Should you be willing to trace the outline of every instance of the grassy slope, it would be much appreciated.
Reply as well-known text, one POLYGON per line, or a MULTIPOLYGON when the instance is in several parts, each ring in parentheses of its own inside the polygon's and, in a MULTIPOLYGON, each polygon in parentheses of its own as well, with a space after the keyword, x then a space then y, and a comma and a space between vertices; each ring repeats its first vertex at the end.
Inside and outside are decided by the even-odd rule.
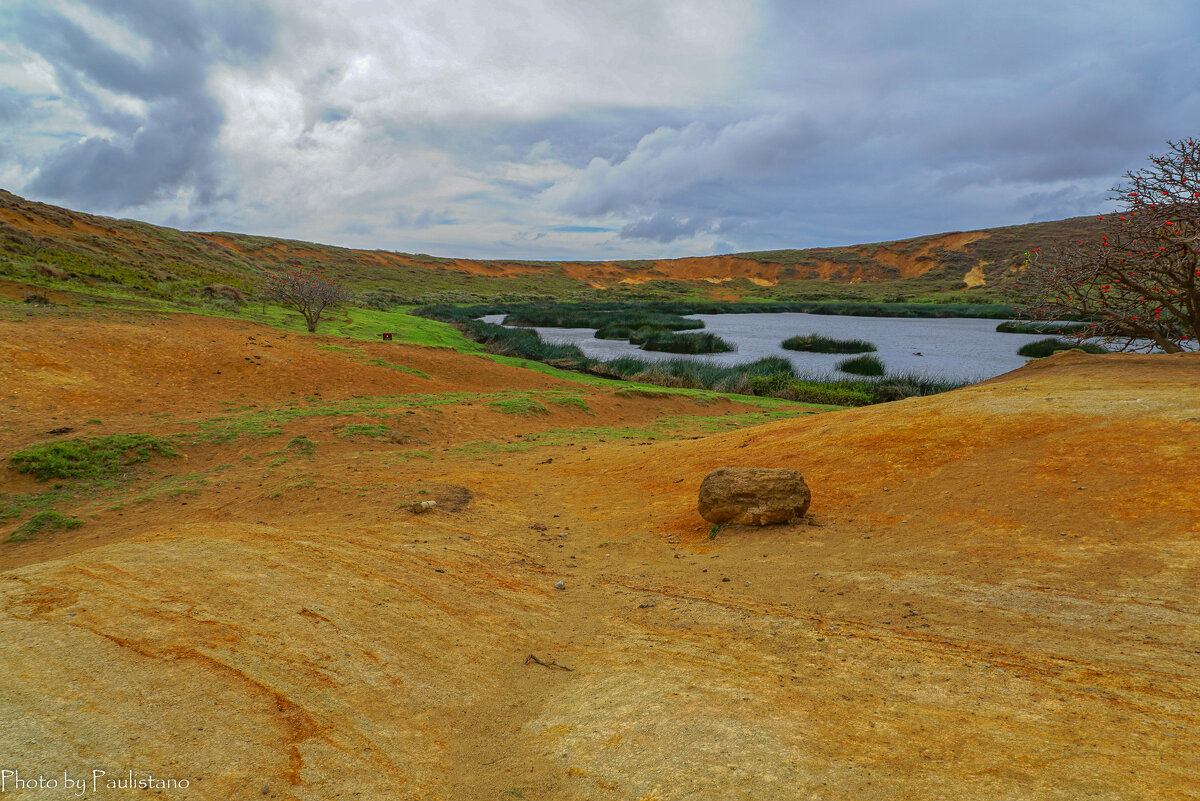
POLYGON ((341 277, 352 289, 386 294, 393 300, 424 303, 550 297, 562 300, 703 298, 766 300, 838 298, 868 300, 896 299, 925 300, 964 290, 963 275, 978 266, 988 283, 965 294, 976 297, 993 295, 1031 247, 1089 233, 1095 223, 1090 217, 993 229, 979 235, 931 235, 900 241, 836 248, 760 252, 702 259, 606 262, 547 262, 459 260, 416 254, 356 250, 304 242, 239 234, 196 234, 140 222, 89 215, 30 201, 0 190, 0 276, 51 289, 64 285, 52 276, 69 275, 68 285, 94 292, 114 287, 149 298, 178 302, 194 301, 198 287, 217 282, 252 291, 264 271, 285 264, 320 264, 341 277), (904 260, 918 276, 903 279, 896 264, 904 260), (752 282, 755 272, 776 276, 770 286, 752 282), (723 278, 711 278, 713 265, 732 263, 723 278), (959 247, 942 247, 962 239, 959 247), (829 279, 815 276, 823 268, 829 279))

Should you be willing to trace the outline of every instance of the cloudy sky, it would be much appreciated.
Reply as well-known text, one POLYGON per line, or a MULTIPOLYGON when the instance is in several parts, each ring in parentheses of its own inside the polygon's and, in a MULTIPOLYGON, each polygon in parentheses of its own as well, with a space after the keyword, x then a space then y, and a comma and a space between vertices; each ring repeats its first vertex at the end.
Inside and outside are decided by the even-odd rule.
POLYGON ((454 256, 537 259, 662 257, 865 242, 1087 214, 1102 209, 1112 184, 1172 139, 1200 134, 1200 5, 1191 0, 1008 0, 1002 3, 919 0, 306 0, 6 0, 0 4, 0 186, 30 198, 96 213, 200 230, 232 230, 347 245, 454 256))

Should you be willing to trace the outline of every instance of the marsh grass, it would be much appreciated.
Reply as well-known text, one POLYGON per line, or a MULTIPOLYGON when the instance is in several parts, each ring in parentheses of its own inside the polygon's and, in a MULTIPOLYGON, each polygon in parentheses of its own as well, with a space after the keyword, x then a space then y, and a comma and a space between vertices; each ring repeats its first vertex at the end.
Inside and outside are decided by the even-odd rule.
POLYGON ((783 373, 751 379, 755 394, 802 402, 840 406, 862 406, 942 393, 967 385, 967 381, 951 381, 939 376, 931 376, 910 372, 888 374, 880 377, 857 379, 834 379, 812 374, 797 377, 783 373))
POLYGON ((799 351, 821 353, 862 353, 873 352, 877 350, 875 345, 866 341, 849 339, 845 340, 830 338, 817 334, 796 335, 785 340, 781 344, 784 349, 799 351))
POLYGON ((1017 355, 1033 358, 1043 358, 1059 351, 1078 349, 1087 353, 1100 354, 1109 353, 1107 349, 1101 346, 1089 343, 1079 344, 1075 342, 1069 342, 1051 337, 1022 345, 1017 351, 1017 355))
POLYGON ((885 365, 877 357, 869 356, 861 356, 840 360, 836 366, 838 370, 851 374, 867 376, 883 376, 886 371, 885 365))
POLYGON ((621 327, 632 330, 647 327, 676 331, 704 328, 704 322, 697 320, 687 319, 676 313, 640 308, 635 306, 609 310, 590 308, 586 306, 557 305, 543 308, 523 308, 508 315, 504 321, 506 325, 598 329, 621 327))
POLYGON ((711 333, 695 334, 678 334, 671 332, 660 332, 647 337, 641 344, 641 350, 697 355, 705 354, 731 352, 737 349, 727 341, 711 333))
POLYGON ((998 325, 995 330, 1000 333, 1010 333, 1040 335, 1049 334, 1074 335, 1088 330, 1091 326, 1077 323, 1042 322, 1007 321, 998 325))

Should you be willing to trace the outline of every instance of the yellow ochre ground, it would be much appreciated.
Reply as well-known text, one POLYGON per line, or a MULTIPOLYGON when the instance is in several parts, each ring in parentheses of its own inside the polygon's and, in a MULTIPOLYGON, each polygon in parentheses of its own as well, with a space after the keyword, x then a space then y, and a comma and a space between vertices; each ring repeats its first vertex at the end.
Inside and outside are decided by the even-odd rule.
MULTIPOLYGON (((41 500, 84 525, 0 545, 0 768, 49 777, 103 771, 189 780, 187 790, 99 790, 87 798, 543 800, 856 799, 1200 799, 1200 357, 1060 354, 987 382, 938 396, 838 412, 791 404, 763 408, 716 396, 617 391, 616 385, 580 383, 450 350, 287 333, 237 320, 145 313, 30 312, 9 306, 0 312, 0 491, 8 503, 41 500), (696 491, 707 471, 730 465, 798 468, 812 489, 811 524, 715 532, 695 512, 696 491), (40 441, 145 432, 173 441, 180 456, 154 458, 110 482, 39 481, 10 467, 7 455, 40 441), (406 505, 432 498, 436 510, 416 515, 406 505)), ((63 790, 8 790, 4 798, 69 798, 63 790)), ((38 507, 0 522, 5 537, 38 507)))

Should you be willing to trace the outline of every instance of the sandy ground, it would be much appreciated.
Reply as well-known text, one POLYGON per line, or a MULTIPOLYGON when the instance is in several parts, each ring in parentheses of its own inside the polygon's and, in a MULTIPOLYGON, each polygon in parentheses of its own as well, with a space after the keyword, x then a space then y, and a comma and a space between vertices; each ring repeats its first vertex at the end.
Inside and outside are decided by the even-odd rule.
MULTIPOLYGON (((182 440, 178 459, 155 459, 121 484, 81 492, 59 509, 86 521, 81 528, 0 546, 0 768, 29 777, 153 776, 188 781, 187 790, 99 790, 87 798, 471 799, 1200 799, 1200 497, 1194 484, 1200 435, 1200 356, 1056 356, 994 380, 945 395, 707 434, 724 416, 755 411, 736 403, 619 395, 444 350, 288 335, 248 324, 195 317, 10 311, 0 312, 0 451, 5 455, 69 426, 68 435, 204 432, 249 415, 326 406, 340 413, 284 416, 277 433, 182 440), (695 511, 696 490, 708 470, 727 465, 799 468, 813 490, 812 524, 710 533, 695 511), (537 391, 550 413, 529 418, 487 405, 512 389, 537 391), (387 424, 396 437, 344 436, 352 425, 387 424), (417 516, 401 504, 433 498, 439 508, 417 516), (288 446, 302 435, 315 445, 311 456, 288 446), (368 364, 375 357, 426 375, 368 364), (577 396, 588 408, 549 400, 577 396)), ((51 488, 4 465, 0 488, 9 498, 51 488)), ((12 790, 4 798, 70 798, 65 789, 12 790)))

